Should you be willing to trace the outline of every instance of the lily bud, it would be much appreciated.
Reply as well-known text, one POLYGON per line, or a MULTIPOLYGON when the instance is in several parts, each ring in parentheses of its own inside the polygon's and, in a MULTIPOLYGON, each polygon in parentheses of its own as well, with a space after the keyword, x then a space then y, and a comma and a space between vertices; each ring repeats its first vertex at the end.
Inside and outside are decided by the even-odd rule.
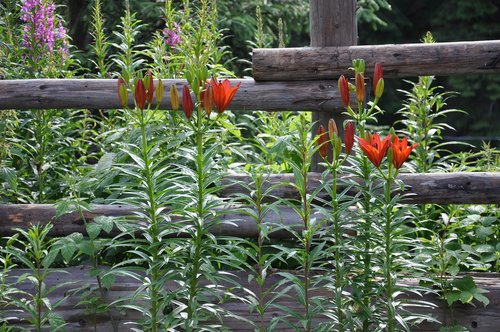
POLYGON ((345 126, 344 131, 344 136, 345 150, 346 154, 350 154, 352 150, 354 143, 355 127, 355 123, 352 121, 348 121, 345 126))
POLYGON ((179 108, 179 95, 178 90, 175 84, 172 84, 170 88, 170 98, 171 102, 172 110, 177 111, 179 108))
POLYGON ((154 84, 152 74, 150 70, 148 70, 146 75, 144 79, 144 84, 147 89, 146 92, 146 100, 148 104, 151 104, 153 99, 154 91, 154 84))
POLYGON ((391 127, 389 131, 389 135, 387 136, 391 136, 391 142, 392 142, 396 139, 398 138, 395 131, 394 127, 391 127))
POLYGON ((341 75, 338 81, 338 86, 342 101, 343 104, 346 109, 349 105, 350 97, 349 86, 348 82, 345 76, 341 75))
POLYGON ((321 124, 318 128, 317 135, 318 137, 316 143, 317 144, 319 153, 321 157, 326 158, 328 154, 328 149, 327 138, 326 134, 325 129, 321 124))
POLYGON ((182 103, 182 108, 185 115, 188 120, 191 118, 193 111, 194 107, 193 100, 192 100, 189 88, 186 84, 183 88, 182 103))
POLYGON ((128 93, 127 84, 123 78, 119 78, 118 81, 118 94, 120 103, 123 108, 127 107, 128 103, 128 93))
POLYGON ((378 82, 375 91, 375 96, 378 100, 382 95, 384 90, 384 80, 382 77, 378 82))
POLYGON ((213 90, 210 84, 208 86, 204 92, 203 90, 200 94, 201 103, 203 108, 204 108, 207 115, 209 118, 213 108, 213 90))
POLYGON ((352 63, 356 74, 361 73, 361 74, 364 73, 365 69, 365 61, 362 59, 353 59, 352 63))
POLYGON ((338 136, 338 130, 335 122, 334 119, 330 119, 328 123, 328 131, 330 139, 331 140, 333 141, 334 137, 337 136, 338 136))
POLYGON ((158 106, 161 102, 163 98, 164 91, 164 87, 161 79, 159 79, 157 84, 156 91, 156 102, 158 106))
POLYGON ((382 66, 380 63, 376 63, 375 66, 373 80, 373 91, 375 92, 377 89, 377 85, 380 79, 383 79, 383 73, 382 66))
POLYGON ((338 137, 337 136, 334 140, 334 152, 335 154, 334 158, 337 159, 340 155, 342 151, 341 139, 338 137))
POLYGON ((358 103, 362 103, 364 102, 365 94, 365 85, 364 78, 363 74, 359 73, 356 76, 355 80, 356 86, 356 95, 357 101, 358 103))
POLYGON ((394 152, 392 147, 389 147, 386 153, 387 161, 388 159, 389 163, 392 163, 394 158, 394 152))
POLYGON ((139 79, 136 83, 134 96, 136 107, 142 110, 145 108, 146 100, 146 91, 143 80, 139 79))

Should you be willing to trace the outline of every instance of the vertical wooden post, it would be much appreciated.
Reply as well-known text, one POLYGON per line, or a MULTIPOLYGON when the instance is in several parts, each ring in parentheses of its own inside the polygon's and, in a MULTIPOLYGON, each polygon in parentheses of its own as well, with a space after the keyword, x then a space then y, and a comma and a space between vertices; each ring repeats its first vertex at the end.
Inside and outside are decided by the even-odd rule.
MULTIPOLYGON (((339 46, 346 46, 357 45, 357 40, 358 34, 356 16, 356 0, 310 0, 310 47, 316 47, 339 46)), ((335 120, 340 131, 342 131, 342 124, 345 117, 338 112, 327 112, 314 112, 312 118, 313 122, 322 123, 325 127, 331 117, 335 120)), ((312 167, 312 171, 321 171, 318 163, 322 160, 316 153, 312 167)), ((317 125, 313 129, 313 135, 316 135, 317 125)), ((332 77, 333 81, 338 78, 332 77)))

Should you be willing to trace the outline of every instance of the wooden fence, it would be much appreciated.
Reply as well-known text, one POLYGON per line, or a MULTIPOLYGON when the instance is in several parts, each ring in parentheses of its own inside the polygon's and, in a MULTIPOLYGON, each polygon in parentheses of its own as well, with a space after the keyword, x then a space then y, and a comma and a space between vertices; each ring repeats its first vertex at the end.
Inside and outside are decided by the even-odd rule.
MULTIPOLYGON (((368 71, 375 62, 383 63, 386 76, 400 77, 431 74, 496 73, 500 72, 500 41, 441 43, 429 45, 397 45, 355 46, 357 31, 354 17, 355 1, 325 0, 311 0, 311 48, 293 49, 258 49, 254 51, 253 69, 255 79, 234 80, 242 83, 231 106, 232 110, 256 110, 279 111, 286 110, 313 111, 323 120, 340 113, 341 107, 336 78, 345 73, 353 58, 365 58, 368 71)), ((42 80, 0 80, 0 109, 87 109, 120 108, 116 80, 92 80, 86 79, 42 80)), ((410 203, 458 204, 463 203, 500 204, 500 173, 431 173, 427 174, 403 174, 399 177, 405 184, 406 201, 410 203)), ((49 205, 0 205, 0 236, 12 234, 15 227, 26 228, 32 223, 54 223, 53 235, 62 236, 77 232, 84 233, 83 220, 79 214, 68 214, 56 219, 54 206, 49 205)), ((500 320, 500 276, 496 274, 482 274, 475 278, 477 285, 488 290, 491 304, 487 308, 459 305, 454 309, 457 322, 475 331, 497 331, 500 320)), ((76 296, 71 298, 57 311, 65 318, 71 331, 91 331, 95 322, 100 332, 110 330, 112 323, 108 315, 90 315, 81 307, 75 306, 80 299, 76 296)), ((257 237, 257 230, 254 222, 239 211, 238 206, 231 206, 226 214, 236 225, 213 229, 215 235, 234 235, 244 237, 257 237)), ((52 274, 47 283, 54 284, 73 279, 79 285, 95 285, 95 279, 88 276, 88 266, 65 268, 66 274, 52 274)), ((89 223, 98 215, 116 216, 131 215, 132 207, 118 206, 96 206, 84 215, 89 223)), ((110 302, 139 286, 135 281, 124 279, 118 281, 106 294, 110 302)), ((298 228, 302 227, 299 218, 289 209, 281 207, 281 215, 270 215, 266 223, 285 222, 298 228)), ((437 304, 434 314, 444 322, 449 315, 446 304, 429 295, 429 300, 437 304)), ((232 302, 224 305, 250 319, 256 319, 256 314, 248 313, 247 307, 232 302)), ((274 195, 284 198, 294 198, 298 194, 288 186, 282 186, 275 189, 274 195)), ((117 314, 112 318, 122 332, 127 329, 122 322, 136 318, 128 311, 125 315, 117 314)), ((291 175, 272 176, 266 185, 290 182, 291 175)), ((226 321, 227 326, 238 331, 254 330, 236 321, 226 321)), ((226 187, 221 195, 225 197, 244 189, 235 185, 226 187)), ((435 331, 439 328, 433 324, 423 324, 417 331, 435 331)), ((180 89, 185 80, 163 80, 164 85, 176 84, 180 89)), ((319 173, 310 173, 312 189, 320 179, 319 173)), ((284 297, 281 304, 298 308, 298 303, 284 297)), ((265 314, 267 320, 283 313, 274 309, 265 314)), ((276 231, 271 237, 284 238, 290 236, 285 231, 276 231)), ((278 281, 278 275, 272 273, 267 280, 270 284, 278 281)), ((166 108, 171 106, 167 94, 160 106, 166 108)), ((68 288, 62 288, 53 298, 61 298, 68 288)), ((247 281, 245 273, 237 272, 235 276, 247 281)), ((244 179, 242 175, 234 175, 225 180, 244 179)), ((13 275, 21 275, 24 270, 16 270, 13 275)), ((249 289, 256 288, 255 284, 249 283, 249 289)))

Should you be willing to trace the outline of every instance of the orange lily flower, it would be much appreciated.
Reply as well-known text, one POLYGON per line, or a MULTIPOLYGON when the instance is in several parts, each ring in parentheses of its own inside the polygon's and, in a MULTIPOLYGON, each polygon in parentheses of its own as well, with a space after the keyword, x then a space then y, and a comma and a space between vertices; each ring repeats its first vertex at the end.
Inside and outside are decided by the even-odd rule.
POLYGON ((217 108, 217 112, 220 114, 224 112, 227 108, 231 102, 233 98, 241 83, 242 82, 238 83, 235 87, 231 87, 230 80, 226 79, 222 82, 218 82, 213 76, 211 80, 211 84, 213 91, 213 101, 217 108))
POLYGON ((419 145, 417 143, 410 146, 408 146, 408 142, 405 136, 401 141, 397 136, 393 139, 391 147, 393 155, 392 162, 395 168, 399 169, 407 159, 413 149, 419 145))
POLYGON ((376 167, 380 166, 382 160, 386 154, 391 142, 391 135, 388 135, 382 142, 379 135, 376 133, 371 136, 371 139, 367 139, 359 138, 358 141, 360 147, 368 158, 376 167))

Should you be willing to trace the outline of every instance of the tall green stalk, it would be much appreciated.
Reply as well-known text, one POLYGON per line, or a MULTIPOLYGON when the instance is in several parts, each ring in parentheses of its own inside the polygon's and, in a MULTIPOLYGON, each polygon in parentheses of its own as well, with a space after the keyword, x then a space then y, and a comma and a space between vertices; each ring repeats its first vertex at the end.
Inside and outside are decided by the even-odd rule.
POLYGON ((203 171, 204 167, 203 156, 203 135, 202 120, 203 120, 201 107, 198 107, 197 110, 195 139, 196 141, 196 158, 195 162, 197 182, 197 195, 196 218, 194 221, 195 235, 193 242, 195 249, 192 259, 192 269, 189 284, 189 294, 187 311, 188 315, 188 318, 186 322, 186 331, 191 331, 196 327, 191 325, 197 308, 197 298, 199 279, 198 274, 201 262, 200 261, 203 243, 204 223, 204 181, 205 177, 203 171))
POLYGON ((392 172, 393 167, 391 163, 389 163, 388 174, 385 178, 384 193, 385 204, 384 205, 385 210, 384 237, 384 243, 385 255, 383 269, 384 267, 384 277, 385 293, 387 313, 387 332, 393 332, 395 328, 396 309, 394 305, 394 288, 395 284, 393 278, 393 245, 392 211, 394 207, 391 197, 392 186, 394 179, 392 172))
POLYGON ((159 241, 158 223, 157 216, 158 216, 157 201, 154 185, 153 174, 151 167, 151 163, 147 133, 147 129, 149 112, 141 109, 138 115, 139 124, 141 132, 141 156, 144 163, 143 170, 143 174, 148 204, 146 211, 150 224, 147 230, 151 258, 151 262, 148 270, 150 279, 150 286, 148 290, 150 298, 150 328, 152 332, 156 332, 160 326, 160 322, 158 314, 161 287, 159 281, 158 257, 160 248, 159 241))

